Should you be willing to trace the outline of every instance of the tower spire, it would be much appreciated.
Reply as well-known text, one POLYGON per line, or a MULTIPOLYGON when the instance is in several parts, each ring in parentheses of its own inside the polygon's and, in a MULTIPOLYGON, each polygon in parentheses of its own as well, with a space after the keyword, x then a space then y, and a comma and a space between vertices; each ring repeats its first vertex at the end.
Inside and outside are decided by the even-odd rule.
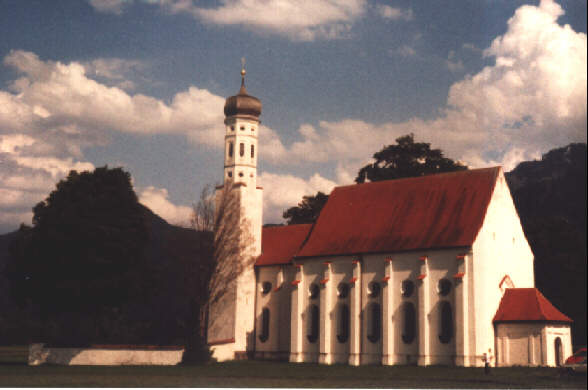
POLYGON ((241 66, 242 64, 241 71, 241 79, 242 77, 241 85, 240 94, 246 94, 245 83, 245 74, 246 76, 245 64, 246 62, 245 57, 242 57, 241 60, 241 66))

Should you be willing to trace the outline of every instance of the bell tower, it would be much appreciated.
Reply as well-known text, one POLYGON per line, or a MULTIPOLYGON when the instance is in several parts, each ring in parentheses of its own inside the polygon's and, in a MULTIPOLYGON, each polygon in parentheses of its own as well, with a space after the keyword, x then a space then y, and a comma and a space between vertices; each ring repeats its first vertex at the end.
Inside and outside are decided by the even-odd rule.
MULTIPOLYGON (((239 228, 233 229, 239 237, 231 237, 237 244, 238 259, 245 267, 235 280, 227 280, 228 288, 227 294, 211 307, 209 314, 208 342, 213 352, 213 356, 219 361, 244 358, 253 352, 255 343, 255 274, 252 260, 261 255, 262 205, 262 188, 257 185, 258 138, 262 105, 259 99, 248 94, 245 85, 246 70, 241 68, 241 86, 237 95, 227 98, 224 108, 225 120, 223 184, 217 188, 217 218, 222 202, 229 196, 234 207, 227 211, 231 216, 227 219, 232 224, 239 224, 239 228)), ((225 261, 221 257, 216 261, 225 261)))

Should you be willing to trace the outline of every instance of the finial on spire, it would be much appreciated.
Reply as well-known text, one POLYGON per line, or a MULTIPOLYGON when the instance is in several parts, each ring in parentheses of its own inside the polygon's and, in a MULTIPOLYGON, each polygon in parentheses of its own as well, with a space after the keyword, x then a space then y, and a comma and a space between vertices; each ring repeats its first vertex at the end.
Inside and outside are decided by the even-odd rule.
POLYGON ((242 86, 244 86, 244 79, 246 74, 245 65, 246 62, 245 57, 242 57, 241 60, 242 67, 241 72, 242 82, 242 86))

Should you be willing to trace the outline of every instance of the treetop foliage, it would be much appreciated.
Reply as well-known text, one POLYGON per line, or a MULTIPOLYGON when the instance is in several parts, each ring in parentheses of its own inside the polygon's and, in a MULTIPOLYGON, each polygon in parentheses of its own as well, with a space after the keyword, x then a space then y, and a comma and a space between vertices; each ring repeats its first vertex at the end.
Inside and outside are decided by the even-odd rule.
POLYGON ((360 169, 356 178, 356 183, 363 183, 366 181, 377 181, 421 176, 445 172, 465 170, 469 167, 445 157, 440 149, 430 149, 430 143, 419 142, 415 143, 413 134, 409 134, 396 139, 397 144, 393 145, 389 145, 373 155, 375 162, 367 165, 360 169))
MULTIPOLYGON (((429 143, 415 143, 413 133, 396 139, 397 144, 387 146, 373 155, 374 162, 360 169, 356 178, 356 183, 363 183, 367 181, 377 181, 422 176, 431 174, 463 170, 469 169, 465 165, 445 157, 440 149, 431 149, 429 143)), ((283 216, 289 224, 313 223, 317 219, 329 196, 319 191, 315 196, 305 195, 299 204, 284 211, 283 216)))

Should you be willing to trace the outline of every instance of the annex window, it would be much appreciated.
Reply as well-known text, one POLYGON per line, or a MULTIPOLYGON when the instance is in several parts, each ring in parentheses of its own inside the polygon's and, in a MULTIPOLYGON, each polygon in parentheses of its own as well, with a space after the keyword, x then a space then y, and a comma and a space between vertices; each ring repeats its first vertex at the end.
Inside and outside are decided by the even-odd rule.
POLYGON ((269 337, 270 327, 270 312, 268 308, 264 308, 262 311, 261 320, 261 331, 259 337, 260 341, 263 342, 267 341, 269 337))
POLYGON ((440 342, 446 344, 450 342, 452 338, 453 334, 453 320, 452 309, 450 303, 446 301, 442 301, 440 304, 440 331, 439 338, 440 342))
POLYGON ((337 324, 337 339, 340 343, 344 343, 348 341, 349 335, 350 313, 349 306, 343 303, 339 305, 337 324))
POLYGON ((367 337, 370 342, 375 343, 379 341, 381 336, 381 308, 379 304, 373 301, 368 307, 368 332, 367 337))
POLYGON ((402 339, 405 344, 410 344, 414 341, 416 334, 416 314, 414 304, 410 302, 405 302, 402 307, 403 317, 403 328, 402 339))
POLYGON ((320 319, 319 316, 320 314, 318 305, 313 304, 308 307, 307 332, 307 338, 310 343, 314 343, 318 340, 319 334, 319 323, 320 319))
POLYGON ((233 143, 231 142, 229 142, 228 155, 231 159, 233 156, 234 150, 233 143))
POLYGON ((244 143, 240 143, 240 149, 239 151, 240 157, 243 157, 245 153, 245 145, 244 143))
POLYGON ((251 158, 253 159, 255 155, 255 149, 254 145, 251 145, 251 158))

